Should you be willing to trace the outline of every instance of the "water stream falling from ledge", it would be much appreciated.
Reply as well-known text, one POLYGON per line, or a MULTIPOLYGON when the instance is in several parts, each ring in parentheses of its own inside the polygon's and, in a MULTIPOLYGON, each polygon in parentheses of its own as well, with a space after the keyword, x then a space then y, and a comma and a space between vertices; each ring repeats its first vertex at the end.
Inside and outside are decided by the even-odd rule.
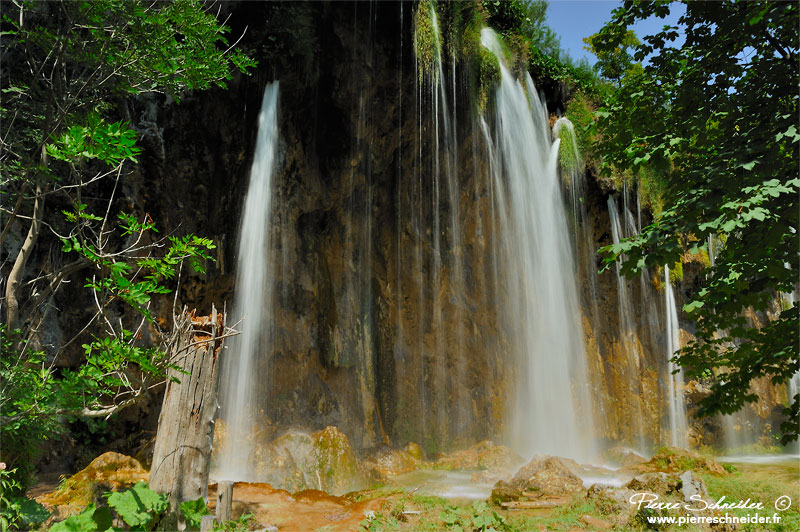
POLYGON ((496 122, 494 142, 487 134, 487 142, 495 144, 489 151, 498 153, 491 161, 501 228, 503 267, 509 297, 507 315, 512 320, 513 344, 520 367, 510 426, 512 444, 525 455, 551 454, 586 460, 594 456, 594 432, 578 299, 576 268, 564 202, 557 171, 559 140, 552 142, 545 107, 527 73, 523 86, 503 64, 504 55, 497 37, 491 29, 483 29, 481 35, 482 44, 498 57, 501 70, 501 84, 496 93, 496 122))
POLYGON ((664 270, 667 335, 667 363, 668 372, 667 376, 668 390, 668 413, 671 443, 672 447, 688 447, 687 422, 685 402, 683 398, 683 390, 684 382, 682 369, 671 359, 680 347, 678 331, 678 316, 675 298, 669 275, 669 267, 665 265, 664 270))
POLYGON ((277 115, 279 87, 276 81, 266 87, 258 120, 256 147, 244 204, 238 243, 236 280, 232 318, 232 323, 240 322, 241 334, 227 339, 227 349, 222 361, 220 388, 221 405, 220 418, 226 422, 226 435, 219 453, 214 477, 218 479, 237 480, 255 480, 249 459, 254 443, 248 434, 255 423, 254 410, 264 392, 257 386, 265 380, 257 378, 266 357, 259 356, 265 351, 264 346, 269 345, 270 305, 272 287, 268 254, 270 239, 270 225, 272 182, 278 137, 277 115))

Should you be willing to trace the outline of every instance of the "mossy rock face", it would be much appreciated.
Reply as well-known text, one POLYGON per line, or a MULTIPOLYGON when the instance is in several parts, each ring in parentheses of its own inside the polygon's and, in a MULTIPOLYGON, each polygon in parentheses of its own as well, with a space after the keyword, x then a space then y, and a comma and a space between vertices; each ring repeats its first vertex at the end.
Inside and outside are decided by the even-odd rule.
POLYGON ((138 482, 147 482, 149 478, 149 473, 137 459, 115 452, 106 452, 93 460, 86 468, 66 479, 60 488, 56 491, 37 498, 38 502, 53 510, 60 519, 76 513, 90 504, 100 502, 102 494, 108 491, 116 491, 129 488, 138 482))
POLYGON ((443 456, 438 460, 437 464, 440 468, 455 470, 505 470, 510 471, 523 462, 522 458, 510 448, 503 445, 496 445, 492 441, 486 440, 473 446, 468 449, 454 452, 443 456))
POLYGON ((373 453, 365 463, 365 465, 370 472, 370 476, 377 481, 386 481, 395 476, 410 472, 418 469, 423 462, 406 450, 385 448, 373 453))
POLYGON ((557 457, 536 457, 518 471, 511 480, 510 484, 523 491, 536 493, 543 497, 562 496, 584 491, 583 481, 571 470, 578 465, 573 461, 557 457))
POLYGON ((423 460, 424 456, 423 451, 420 445, 414 442, 408 442, 404 449, 407 454, 414 458, 418 460, 423 460))
POLYGON ((490 499, 492 503, 498 506, 501 506, 503 502, 507 502, 520 500, 523 496, 523 492, 518 488, 503 481, 499 481, 495 486, 491 494, 490 499))
POLYGON ((696 472, 701 472, 721 476, 728 475, 727 471, 718 463, 709 457, 703 455, 694 451, 671 447, 660 448, 650 461, 635 466, 636 471, 649 472, 682 473, 688 470, 696 472))
POLYGON ((356 456, 346 435, 335 427, 329 426, 322 430, 311 434, 299 431, 290 431, 273 440, 272 444, 260 446, 256 453, 257 476, 273 486, 293 492, 311 489, 318 490, 337 495, 365 487, 367 479, 364 468, 356 456))
POLYGON ((319 489, 334 494, 341 494, 362 487, 364 483, 364 474, 347 436, 335 427, 331 426, 311 435, 313 440, 312 463, 314 472, 320 485, 319 489))

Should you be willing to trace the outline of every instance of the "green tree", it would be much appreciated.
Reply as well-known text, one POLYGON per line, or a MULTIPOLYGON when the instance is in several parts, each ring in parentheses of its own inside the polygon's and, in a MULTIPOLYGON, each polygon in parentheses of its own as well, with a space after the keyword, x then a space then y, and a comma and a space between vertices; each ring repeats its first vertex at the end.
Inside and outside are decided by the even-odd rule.
MULTIPOLYGON (((705 247, 710 236, 724 243, 713 266, 703 272, 697 292, 683 308, 696 323, 696 336, 681 352, 677 360, 692 377, 714 373, 710 396, 699 402, 699 415, 733 412, 758 399, 749 386, 755 378, 766 377, 776 384, 787 382, 798 370, 798 308, 775 308, 779 294, 796 291, 798 279, 798 142, 798 7, 796 2, 752 2, 727 0, 716 2, 687 2, 679 24, 686 38, 681 46, 673 45, 680 28, 667 26, 635 48, 634 60, 642 61, 649 56, 649 63, 641 72, 626 77, 607 108, 601 112, 602 150, 607 164, 620 169, 650 168, 664 179, 663 213, 639 236, 603 250, 607 264, 622 256, 624 271, 630 274, 642 268, 675 263, 683 253, 705 247), (753 313, 761 313, 760 325, 753 322, 753 313), (769 319, 763 319, 767 310, 773 311, 769 319)), ((674 5, 666 1, 647 2, 625 1, 591 43, 601 53, 614 53, 626 40, 629 26, 637 19, 665 16, 674 5)), ((785 442, 798 437, 798 395, 786 411, 787 421, 781 426, 785 442)))
POLYGON ((56 428, 55 416, 108 416, 142 398, 164 376, 171 363, 166 354, 172 338, 168 330, 161 331, 150 312, 151 298, 172 291, 186 261, 200 272, 214 244, 193 235, 157 238, 150 216, 120 202, 121 185, 142 150, 136 144, 142 133, 125 121, 125 99, 158 93, 178 101, 185 92, 224 85, 236 70, 244 72, 255 63, 226 42, 227 28, 198 0, 159 2, 116 0, 33 2, 21 0, 3 5, 2 127, 0 137, 4 220, 0 244, 20 228, 24 238, 3 266, 6 280, 3 302, 6 313, 1 356, 0 432, 3 458, 24 473, 30 470, 35 445, 29 440, 44 439, 56 428), (82 329, 61 345, 61 350, 87 332, 95 337, 84 345, 85 361, 76 369, 55 371, 62 351, 46 354, 34 347, 47 309, 64 283, 81 275, 94 296, 95 308, 82 329), (38 245, 49 258, 38 274, 32 273, 29 262, 38 245), (158 331, 155 345, 143 345, 140 333, 145 326, 158 331))
POLYGON ((632 30, 626 30, 619 38, 614 47, 604 46, 598 46, 599 40, 599 34, 594 34, 583 39, 586 50, 592 52, 598 58, 595 67, 602 76, 614 82, 619 86, 622 82, 624 76, 632 70, 642 67, 634 61, 630 51, 641 44, 632 30))

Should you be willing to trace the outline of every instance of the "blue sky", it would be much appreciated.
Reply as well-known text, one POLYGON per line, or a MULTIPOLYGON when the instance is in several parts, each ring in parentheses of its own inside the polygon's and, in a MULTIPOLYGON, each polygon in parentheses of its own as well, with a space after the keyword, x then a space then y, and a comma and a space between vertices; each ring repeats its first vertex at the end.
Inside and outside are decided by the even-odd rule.
MULTIPOLYGON (((583 49, 584 44, 581 39, 599 31, 602 27, 611 17, 612 10, 621 5, 621 1, 611 0, 550 0, 547 15, 547 23, 559 36, 561 40, 561 46, 573 59, 578 60, 585 56, 593 65, 596 60, 593 54, 583 49)), ((652 18, 637 23, 633 28, 639 38, 659 32, 665 24, 676 25, 678 19, 685 10, 684 4, 675 4, 672 9, 671 15, 664 19, 652 18)))

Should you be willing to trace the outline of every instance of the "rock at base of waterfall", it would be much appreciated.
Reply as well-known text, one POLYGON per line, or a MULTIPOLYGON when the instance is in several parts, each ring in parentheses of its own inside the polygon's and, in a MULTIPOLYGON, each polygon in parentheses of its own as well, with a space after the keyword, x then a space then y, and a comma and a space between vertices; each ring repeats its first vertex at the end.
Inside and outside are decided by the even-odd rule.
POLYGON ((653 472, 682 473, 683 471, 690 470, 697 472, 704 472, 720 476, 728 475, 722 466, 711 458, 694 451, 672 447, 666 447, 661 449, 647 462, 635 466, 631 469, 641 472, 653 472))
POLYGON ((653 472, 639 475, 633 478, 625 487, 638 493, 643 492, 662 495, 676 491, 680 485, 680 480, 677 476, 668 474, 663 472, 653 472))
POLYGON ((106 452, 96 458, 84 469, 66 479, 61 487, 56 491, 36 498, 37 502, 54 512, 54 517, 58 520, 63 519, 78 512, 89 504, 101 502, 103 493, 129 488, 139 482, 148 482, 149 474, 137 459, 115 452, 106 452))
POLYGON ((364 462, 366 468, 370 473, 371 477, 378 481, 385 481, 395 476, 410 472, 420 467, 421 461, 416 457, 404 449, 393 449, 388 447, 379 449, 373 452, 364 462))
POLYGON ((497 483, 492 491, 490 498, 493 504, 500 506, 505 502, 515 501, 520 500, 523 496, 522 490, 502 480, 497 483))
POLYGON ((503 445, 497 445, 487 439, 467 449, 453 452, 439 458, 437 465, 446 469, 459 470, 483 470, 502 471, 510 473, 524 461, 520 456, 508 447, 503 445))
POLYGON ((610 449, 607 453, 608 457, 622 467, 627 467, 636 465, 647 461, 646 458, 632 449, 625 447, 619 447, 619 446, 610 449))
POLYGON ((697 500, 697 496, 704 499, 709 496, 705 485, 702 479, 693 474, 692 471, 686 470, 680 477, 681 484, 680 491, 685 502, 690 503, 697 500))
POLYGON ((536 457, 518 471, 511 480, 510 484, 527 493, 536 493, 542 497, 561 496, 584 491, 583 481, 573 471, 579 466, 574 461, 557 457, 548 456, 546 457, 536 457))
POLYGON ((591 501, 598 510, 604 515, 621 514, 629 513, 635 506, 631 505, 630 499, 635 493, 633 490, 599 485, 595 484, 590 487, 587 492, 586 498, 591 501))

